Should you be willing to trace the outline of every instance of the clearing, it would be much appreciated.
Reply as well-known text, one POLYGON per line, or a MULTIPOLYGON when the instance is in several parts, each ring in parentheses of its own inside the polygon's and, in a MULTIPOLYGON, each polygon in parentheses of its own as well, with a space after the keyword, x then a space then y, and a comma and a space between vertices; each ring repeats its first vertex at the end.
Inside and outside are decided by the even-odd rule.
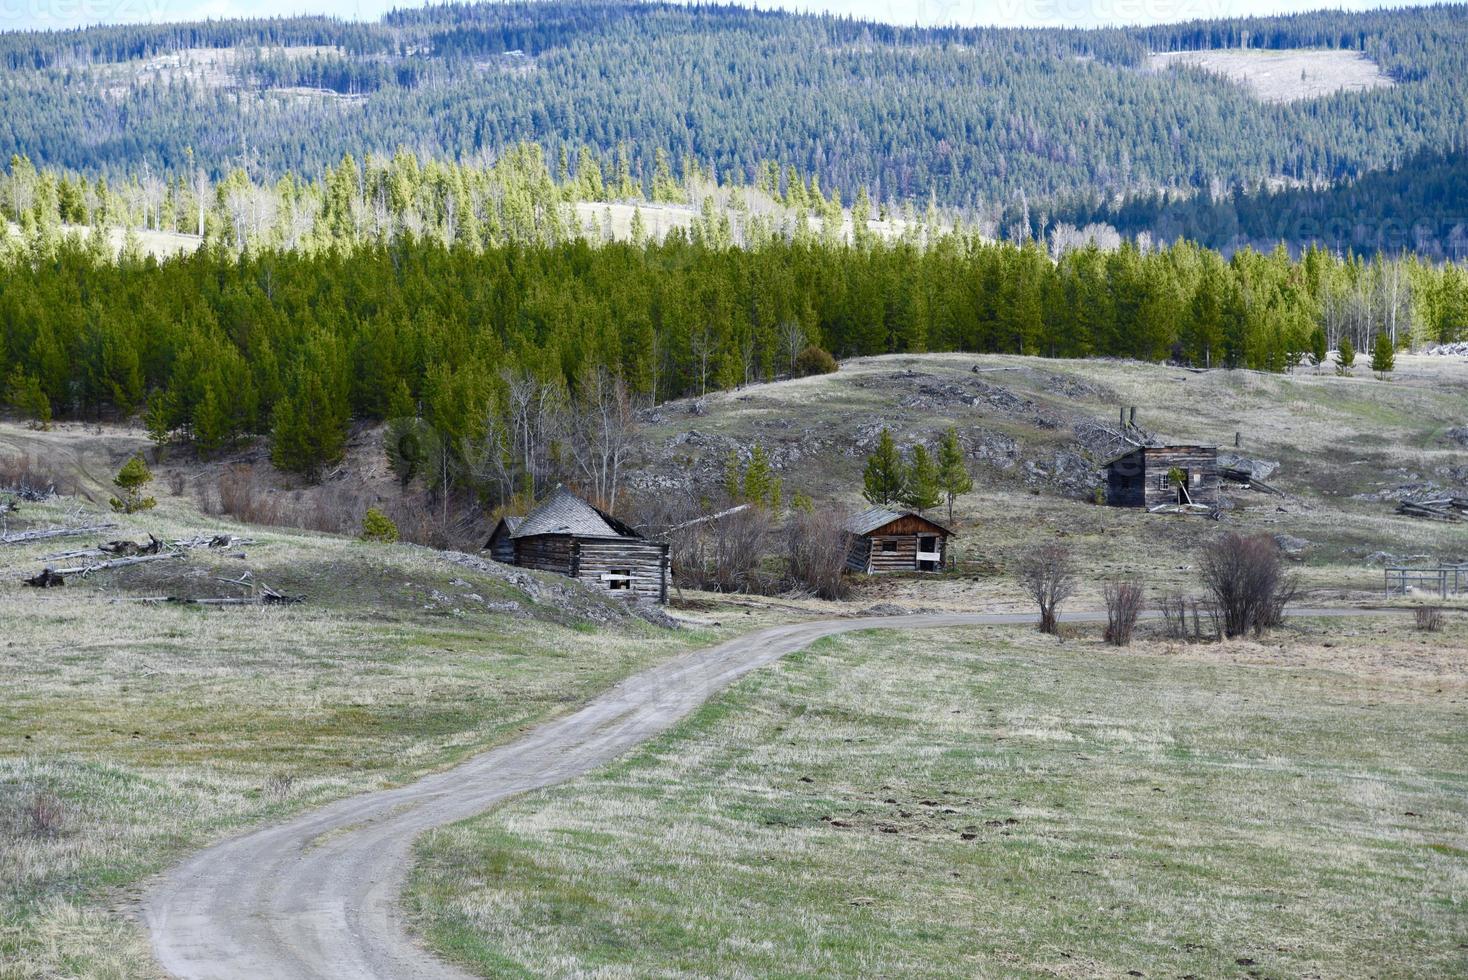
POLYGON ((876 631, 824 641, 750 676, 669 733, 606 768, 423 838, 407 901, 421 931, 440 952, 481 976, 1363 976, 1460 974, 1468 965, 1461 928, 1468 911, 1468 621, 1429 639, 1394 622, 1297 621, 1264 642, 1189 647, 1147 634, 1130 652, 1103 649, 1097 640, 1054 641, 1011 628, 958 629, 903 638, 876 631))
POLYGON ((1219 75, 1244 87, 1262 101, 1281 103, 1319 98, 1343 91, 1367 91, 1395 84, 1374 61, 1357 51, 1338 49, 1218 49, 1193 51, 1154 52, 1149 55, 1147 65, 1150 70, 1164 70, 1175 65, 1192 66, 1219 75))

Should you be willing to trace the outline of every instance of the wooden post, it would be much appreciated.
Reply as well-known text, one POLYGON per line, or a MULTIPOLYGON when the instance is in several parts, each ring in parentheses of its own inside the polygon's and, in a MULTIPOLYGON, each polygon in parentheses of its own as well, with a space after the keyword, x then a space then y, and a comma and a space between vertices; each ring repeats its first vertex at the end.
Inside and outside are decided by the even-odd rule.
POLYGON ((1237 431, 1236 430, 1234 442, 1234 447, 1237 448, 1241 447, 1241 432, 1237 431))
POLYGON ((1134 428, 1136 424, 1136 415, 1137 411, 1136 406, 1131 406, 1129 412, 1129 424, 1134 428))
POLYGON ((1124 433, 1127 427, 1125 406, 1119 406, 1119 426, 1124 433))

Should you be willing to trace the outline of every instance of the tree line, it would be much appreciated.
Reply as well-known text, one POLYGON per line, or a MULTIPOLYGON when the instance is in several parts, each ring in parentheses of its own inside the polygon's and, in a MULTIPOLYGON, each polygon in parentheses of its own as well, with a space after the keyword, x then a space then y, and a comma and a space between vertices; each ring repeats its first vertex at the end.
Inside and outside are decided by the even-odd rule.
POLYGON ((1393 347, 1468 338, 1468 278, 1458 265, 1339 257, 1315 248, 1299 258, 1244 249, 1228 258, 1186 242, 1147 251, 1128 243, 1108 252, 1086 245, 1053 259, 1036 244, 995 243, 970 234, 943 234, 926 243, 776 238, 742 249, 675 230, 663 241, 595 243, 583 239, 470 246, 407 233, 391 241, 305 250, 235 250, 218 243, 165 261, 127 251, 115 258, 95 238, 7 236, 0 244, 0 363, 6 401, 32 418, 142 418, 159 443, 187 442, 206 455, 258 434, 272 434, 277 465, 311 475, 340 457, 351 420, 416 419, 459 461, 493 434, 492 453, 513 453, 518 379, 531 379, 567 400, 604 405, 609 385, 635 407, 826 367, 819 349, 840 357, 920 351, 1000 352, 1058 357, 1107 357, 1289 371, 1321 344, 1371 350, 1382 333, 1393 347))

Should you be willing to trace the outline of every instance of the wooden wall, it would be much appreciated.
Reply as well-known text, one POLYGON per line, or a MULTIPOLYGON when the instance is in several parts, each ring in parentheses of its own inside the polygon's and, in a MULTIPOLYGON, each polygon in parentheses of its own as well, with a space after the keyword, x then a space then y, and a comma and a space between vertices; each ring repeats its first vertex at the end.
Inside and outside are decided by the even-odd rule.
POLYGON ((1179 502, 1176 488, 1166 478, 1174 466, 1190 473, 1189 494, 1193 502, 1212 506, 1217 504, 1220 484, 1216 450, 1205 447, 1164 447, 1140 449, 1114 461, 1107 469, 1107 503, 1113 506, 1152 508, 1179 502))
POLYGON ((619 539, 577 538, 566 535, 539 535, 514 540, 514 565, 556 573, 579 579, 590 587, 617 597, 666 602, 669 570, 668 550, 665 544, 632 538, 619 539), (606 577, 627 573, 626 588, 613 588, 623 580, 606 577))
POLYGON ((489 541, 488 549, 493 560, 506 564, 515 564, 515 542, 506 528, 499 527, 489 541))
POLYGON ((638 539, 583 539, 576 539, 576 564, 572 575, 592 587, 619 597, 667 601, 668 550, 666 545, 638 539), (604 576, 626 573, 630 576, 629 589, 613 588, 616 582, 604 576))
POLYGON ((848 557, 848 569, 875 574, 918 571, 917 558, 919 538, 929 536, 936 538, 936 552, 940 555, 936 570, 941 569, 946 545, 944 536, 930 533, 922 534, 887 533, 892 526, 888 525, 882 532, 856 537, 848 557))

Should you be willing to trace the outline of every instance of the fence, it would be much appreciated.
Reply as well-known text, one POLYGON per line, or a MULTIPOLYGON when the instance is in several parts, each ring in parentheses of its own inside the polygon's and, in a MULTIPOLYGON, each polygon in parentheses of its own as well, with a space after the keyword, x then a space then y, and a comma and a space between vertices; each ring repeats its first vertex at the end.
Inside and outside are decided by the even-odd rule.
POLYGON ((1421 567, 1389 566, 1384 569, 1384 583, 1386 595, 1406 594, 1410 588, 1436 592, 1443 599, 1468 592, 1468 563, 1442 564, 1435 567, 1421 567))

